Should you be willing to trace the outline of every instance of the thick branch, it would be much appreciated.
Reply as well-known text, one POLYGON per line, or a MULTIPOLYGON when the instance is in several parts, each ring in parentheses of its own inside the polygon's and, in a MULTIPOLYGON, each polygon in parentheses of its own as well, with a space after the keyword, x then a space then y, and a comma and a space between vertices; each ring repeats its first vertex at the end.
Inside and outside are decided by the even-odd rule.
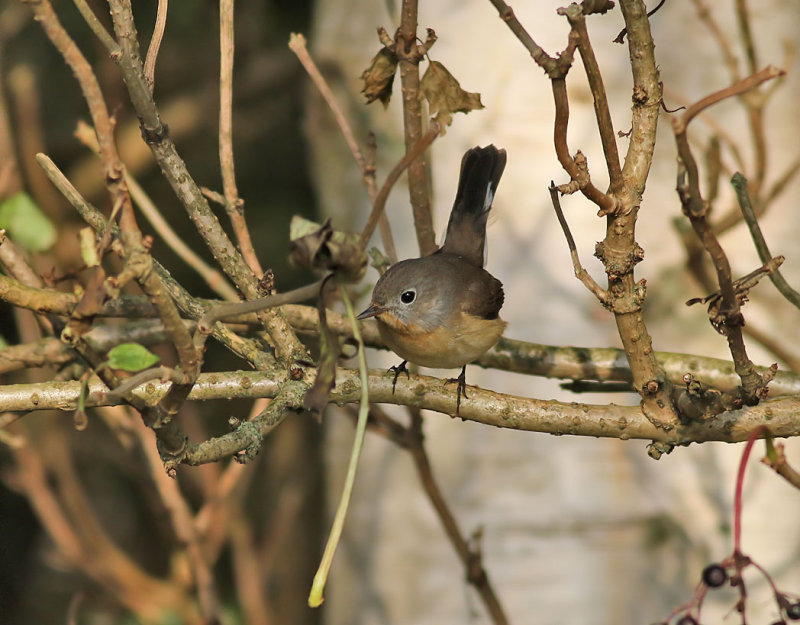
MULTIPOLYGON (((800 422, 796 416, 800 408, 800 396, 787 396, 723 413, 712 418, 664 428, 654 424, 644 416, 640 406, 597 405, 543 400, 506 395, 468 386, 468 399, 462 402, 458 417, 497 427, 537 432, 611 438, 652 440, 675 445, 711 441, 739 442, 745 440, 754 428, 767 422, 774 437, 800 436, 800 422)), ((274 397, 262 423, 245 422, 232 433, 190 448, 188 458, 191 463, 202 455, 207 462, 217 460, 256 443, 282 420, 300 409, 306 384, 302 382, 286 382, 279 372, 236 372, 201 374, 189 396, 189 400, 199 400, 274 397), (208 449, 217 449, 212 458, 208 449)), ((418 375, 399 378, 393 393, 393 375, 382 371, 371 371, 369 377, 370 401, 411 406, 456 416, 456 397, 453 388, 437 378, 418 375)), ((0 411, 22 411, 36 409, 74 410, 81 389, 79 381, 0 386, 0 411)), ((337 384, 329 398, 334 404, 355 403, 360 400, 359 372, 354 370, 337 369, 337 384)), ((95 381, 89 384, 86 406, 107 405, 107 388, 95 381)), ((148 401, 156 400, 167 390, 168 384, 152 382, 133 394, 148 401)))

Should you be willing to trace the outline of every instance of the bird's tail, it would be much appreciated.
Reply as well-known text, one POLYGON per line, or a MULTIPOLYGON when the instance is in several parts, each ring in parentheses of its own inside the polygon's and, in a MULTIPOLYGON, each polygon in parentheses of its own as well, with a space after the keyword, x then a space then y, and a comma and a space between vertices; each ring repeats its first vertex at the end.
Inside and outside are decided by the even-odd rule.
POLYGON ((478 267, 483 267, 486 225, 494 196, 506 163, 506 151, 491 145, 483 148, 477 147, 468 150, 462 159, 461 170, 457 193, 448 224, 445 240, 441 251, 458 255, 478 267))

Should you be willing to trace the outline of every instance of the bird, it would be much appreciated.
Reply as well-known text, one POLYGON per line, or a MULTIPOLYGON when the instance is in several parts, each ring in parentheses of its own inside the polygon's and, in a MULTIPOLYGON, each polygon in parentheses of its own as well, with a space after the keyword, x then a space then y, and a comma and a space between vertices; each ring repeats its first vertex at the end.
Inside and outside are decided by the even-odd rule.
POLYGON ((390 266, 375 284, 369 306, 356 317, 360 320, 375 317, 383 343, 404 360, 401 364, 390 369, 394 371, 393 392, 400 372, 408 374, 406 363, 411 362, 423 367, 450 369, 461 367, 461 374, 448 382, 458 382, 455 415, 459 415, 462 395, 466 399, 466 366, 496 344, 507 325, 498 315, 504 301, 503 284, 484 268, 486 228, 488 217, 507 158, 505 150, 489 145, 469 149, 462 158, 458 187, 442 246, 430 255, 401 261, 390 266))

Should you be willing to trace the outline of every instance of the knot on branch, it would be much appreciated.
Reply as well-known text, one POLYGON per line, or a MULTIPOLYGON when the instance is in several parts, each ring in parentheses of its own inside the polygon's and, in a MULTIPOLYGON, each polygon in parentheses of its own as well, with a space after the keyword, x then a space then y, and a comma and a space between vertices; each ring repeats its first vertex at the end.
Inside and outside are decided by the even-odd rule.
MULTIPOLYGON (((615 281, 619 279, 623 276, 632 272, 635 265, 643 260, 644 256, 644 250, 638 244, 634 244, 634 248, 621 251, 617 251, 607 248, 605 242, 600 241, 595 244, 594 256, 603 263, 607 275, 610 281, 615 281)), ((643 289, 646 284, 642 280, 640 285, 643 289)))
POLYGON ((465 561, 465 568, 466 578, 468 582, 477 588, 479 588, 487 583, 488 579, 486 572, 482 564, 482 550, 481 543, 483 532, 482 528, 477 528, 470 537, 467 547, 467 551, 465 561))
POLYGON ((188 447, 188 436, 180 436, 178 441, 170 441, 170 445, 168 449, 166 439, 160 436, 156 436, 156 443, 158 452, 163 463, 168 476, 175 479, 177 472, 177 467, 182 463, 188 447))
POLYGON ((581 5, 582 11, 584 15, 597 14, 604 14, 611 10, 615 7, 615 3, 611 0, 582 0, 581 5))
POLYGON ((706 420, 713 417, 729 408, 734 408, 733 397, 729 397, 727 402, 719 390, 711 388, 695 379, 691 373, 687 373, 683 376, 684 388, 674 387, 675 397, 674 402, 678 410, 678 415, 683 423, 706 420))
POLYGON ((647 446, 647 453, 653 460, 659 460, 663 454, 669 454, 674 449, 674 445, 666 442, 654 441, 647 446))
POLYGON ((156 127, 152 128, 147 127, 143 119, 139 116, 141 135, 144 141, 149 145, 162 143, 164 141, 169 138, 169 127, 167 124, 159 123, 156 127))

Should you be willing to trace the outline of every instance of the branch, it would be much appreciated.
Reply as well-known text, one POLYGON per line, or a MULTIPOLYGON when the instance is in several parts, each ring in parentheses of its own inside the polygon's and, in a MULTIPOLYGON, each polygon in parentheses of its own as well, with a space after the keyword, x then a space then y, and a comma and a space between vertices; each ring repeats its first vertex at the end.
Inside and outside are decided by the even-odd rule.
POLYGON ((605 157, 610 180, 610 193, 618 193, 622 190, 624 185, 616 139, 605 89, 600 71, 589 37, 584 14, 581 5, 574 3, 565 8, 557 10, 559 14, 566 16, 570 24, 577 34, 577 45, 583 64, 592 94, 596 118, 605 157))
MULTIPOLYGON (((722 413, 708 419, 679 423, 672 427, 659 427, 646 418, 640 406, 598 405, 518 397, 469 386, 468 391, 469 400, 462 403, 458 417, 496 427, 561 435, 565 434, 609 438, 652 440, 672 445, 711 441, 737 442, 745 440, 755 427, 768 422, 771 434, 776 437, 799 436, 800 428, 797 413, 800 408, 800 396, 786 396, 722 413)), ((216 461, 256 444, 285 418, 301 409, 303 395, 308 386, 305 382, 287 381, 287 375, 280 372, 235 371, 201 374, 189 395, 189 400, 274 398, 262 415, 252 422, 244 422, 233 432, 190 447, 183 461, 192 464, 216 461)), ((438 378, 412 374, 409 379, 400 377, 393 392, 393 375, 376 369, 368 375, 371 402, 411 406, 456 417, 456 398, 452 388, 438 378)), ((50 409, 73 410, 77 405, 80 388, 79 381, 11 385, 0 387, 0 411, 22 411, 50 409)), ((357 370, 337 369, 337 385, 330 394, 330 402, 338 404, 360 402, 360 387, 357 370)), ((94 379, 87 387, 86 407, 108 405, 108 389, 94 379)), ((157 400, 168 389, 168 384, 152 382, 132 393, 149 401, 157 400)))
POLYGON ((767 454, 761 461, 771 468, 785 479, 796 488, 800 489, 800 473, 788 464, 785 453, 785 445, 781 443, 772 444, 771 439, 767 437, 767 454))
MULTIPOLYGON (((341 108, 332 91, 308 51, 305 37, 301 34, 294 33, 290 36, 289 47, 296 55, 328 106, 360 170, 367 189, 370 202, 374 207, 378 195, 378 191, 375 180, 375 169, 373 159, 366 159, 361 151, 350 126, 341 108)), ((393 265, 397 261, 397 255, 389 221, 384 211, 381 211, 378 218, 378 225, 385 254, 393 265)), ((374 147, 374 135, 370 135, 371 144, 369 147, 374 147)))
POLYGON ((673 130, 677 133, 684 133, 690 121, 705 109, 725 99, 743 94, 765 82, 786 75, 782 69, 769 65, 758 72, 738 81, 732 85, 711 94, 699 100, 687 108, 681 117, 672 118, 673 130))
MULTIPOLYGON (((748 190, 747 180, 742 174, 737 172, 731 179, 731 183, 734 187, 742 214, 750 232, 760 259, 765 264, 770 261, 772 257, 757 220, 750 198, 748 190)), ((800 308, 800 293, 790 286, 777 268, 769 274, 769 278, 782 295, 797 308, 800 308)))
MULTIPOLYGON (((183 240, 172 228, 149 196, 126 167, 123 173, 133 201, 161 238, 192 270, 196 271, 209 287, 226 300, 238 301, 238 294, 221 273, 209 265, 191 248, 183 240)), ((36 155, 37 162, 53 183, 72 204, 77 192, 58 169, 49 157, 41 153, 36 155)), ((96 154, 99 152, 95 135, 93 130, 86 122, 78 121, 74 136, 96 154)))
MULTIPOLYGON (((428 29, 428 43, 421 45, 417 45, 418 9, 418 0, 402 0, 400 16, 400 25, 396 33, 394 50, 399 62, 402 98, 405 146, 407 155, 416 150, 423 138, 423 124, 422 101, 420 90, 419 63, 435 39, 433 31, 428 29)), ((415 228, 421 256, 426 256, 434 252, 437 248, 433 226, 429 166, 422 152, 410 161, 408 173, 409 193, 415 228)))
POLYGON ((729 261, 707 218, 708 206, 701 194, 698 167, 690 148, 687 136, 687 126, 692 119, 706 108, 726 98, 742 94, 767 80, 782 75, 783 71, 769 66, 763 70, 732 85, 709 95, 689 107, 682 116, 673 118, 672 125, 679 156, 678 192, 684 213, 689 219, 695 231, 710 255, 716 269, 721 299, 719 309, 720 329, 728 341, 737 372, 741 378, 745 402, 756 403, 765 390, 767 379, 757 373, 747 354, 742 334, 744 319, 740 310, 740 302, 734 287, 729 261))
MULTIPOLYGON (((411 409, 411 423, 405 433, 406 448, 412 456, 421 483, 447 535, 454 547, 464 567, 467 580, 477 591, 495 625, 508 625, 508 619, 483 566, 480 544, 472 545, 464 538, 456 520, 445 499, 444 495, 435 479, 424 443, 424 437, 422 428, 423 420, 419 409, 411 409)), ((475 544, 480 540, 480 533, 478 530, 473 537, 475 544)))
MULTIPOLYGON (((256 278, 223 230, 220 224, 169 137, 167 128, 162 122, 145 80, 131 8, 130 0, 110 0, 111 12, 115 30, 122 52, 116 59, 122 72, 129 95, 141 122, 142 133, 162 171, 217 261, 225 272, 248 299, 255 299, 261 296, 256 278)), ((299 342, 285 321, 274 308, 260 313, 259 317, 274 341, 278 357, 287 364, 306 358, 306 349, 299 342)))
POLYGON ((420 138, 418 142, 411 147, 388 175, 374 202, 372 210, 360 238, 361 249, 365 249, 382 214, 384 214, 385 205, 389 194, 394 185, 404 171, 421 156, 439 135, 440 128, 437 122, 432 122, 428 132, 420 138))
POLYGON ((568 245, 575 275, 600 302, 605 306, 610 303, 611 298, 607 291, 601 288, 588 272, 584 269, 580 262, 576 246, 568 224, 564 216, 560 203, 558 195, 559 192, 552 180, 549 189, 552 203, 568 245))
POLYGON ((144 73, 152 94, 154 90, 155 70, 156 62, 165 30, 168 8, 168 0, 158 0, 156 21, 144 64, 144 73))
POLYGON ((243 256, 248 265, 255 275, 260 277, 263 272, 254 248, 249 230, 244 217, 244 202, 239 196, 236 183, 233 148, 232 115, 234 54, 234 0, 220 0, 220 100, 219 123, 219 155, 225 201, 224 205, 243 256))
MULTIPOLYGON (((37 160, 51 181, 62 193, 86 222, 98 233, 105 233, 108 227, 106 220, 100 212, 83 198, 46 155, 38 154, 37 160)), ((235 353, 259 368, 272 366, 273 362, 271 355, 263 350, 263 346, 258 342, 240 337, 224 327, 215 326, 213 333, 215 338, 235 353)), ((205 314, 211 305, 194 298, 172 278, 168 271, 153 259, 153 269, 161 279, 169 295, 184 314, 192 319, 197 320, 205 314)), ((157 316, 158 310, 149 302, 129 295, 105 301, 102 308, 96 311, 97 315, 121 317, 140 316, 150 317, 157 316)), ((65 299, 60 299, 57 303, 65 305, 60 314, 71 314, 75 304, 69 305, 65 299)), ((110 231, 113 236, 119 236, 119 227, 115 224, 111 224, 110 231)), ((47 306, 54 306, 55 302, 50 298, 47 306)), ((23 305, 18 302, 12 302, 18 305, 23 305)))

